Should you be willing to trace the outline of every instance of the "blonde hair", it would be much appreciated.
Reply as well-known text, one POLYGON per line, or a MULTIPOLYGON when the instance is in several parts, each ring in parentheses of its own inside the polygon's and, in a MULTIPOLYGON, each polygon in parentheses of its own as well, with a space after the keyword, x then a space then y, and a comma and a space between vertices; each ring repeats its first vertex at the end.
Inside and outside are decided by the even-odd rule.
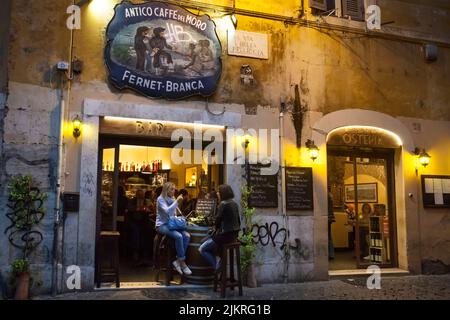
POLYGON ((172 182, 168 182, 164 183, 164 184, 162 188, 161 195, 161 196, 165 198, 166 197, 167 197, 168 190, 173 186, 174 188, 175 186, 176 185, 172 182))

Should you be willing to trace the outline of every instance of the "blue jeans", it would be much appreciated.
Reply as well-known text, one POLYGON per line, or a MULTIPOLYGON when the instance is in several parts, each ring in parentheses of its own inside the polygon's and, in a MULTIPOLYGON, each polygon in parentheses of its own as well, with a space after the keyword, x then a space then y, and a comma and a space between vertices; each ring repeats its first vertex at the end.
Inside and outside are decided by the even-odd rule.
POLYGON ((190 239, 190 234, 186 231, 184 231, 170 230, 165 223, 162 225, 158 227, 158 232, 167 236, 175 240, 175 246, 178 260, 185 260, 186 258, 186 253, 190 239))
POLYGON ((217 269, 216 260, 215 254, 216 254, 218 247, 216 243, 215 243, 213 239, 209 239, 202 243, 201 245, 198 250, 199 250, 200 254, 211 264, 215 271, 217 269))

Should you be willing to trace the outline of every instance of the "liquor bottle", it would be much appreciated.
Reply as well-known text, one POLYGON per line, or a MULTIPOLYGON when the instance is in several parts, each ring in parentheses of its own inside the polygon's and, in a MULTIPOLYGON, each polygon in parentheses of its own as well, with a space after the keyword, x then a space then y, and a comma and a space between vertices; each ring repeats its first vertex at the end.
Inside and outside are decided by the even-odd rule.
POLYGON ((163 167, 162 160, 160 160, 159 170, 162 170, 163 167))
POLYGON ((142 164, 141 170, 139 171, 145 171, 146 167, 145 162, 145 160, 142 164))
POLYGON ((128 162, 126 162, 125 169, 125 171, 129 171, 130 168, 128 162))
POLYGON ((135 170, 135 166, 134 162, 131 162, 130 169, 130 171, 134 172, 135 170))

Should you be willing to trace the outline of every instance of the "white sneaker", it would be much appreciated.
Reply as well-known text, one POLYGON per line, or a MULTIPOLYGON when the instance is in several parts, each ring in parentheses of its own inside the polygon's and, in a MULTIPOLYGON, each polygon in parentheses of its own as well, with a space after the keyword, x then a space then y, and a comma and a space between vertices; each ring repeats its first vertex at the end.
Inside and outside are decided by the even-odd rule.
POLYGON ((176 260, 172 262, 173 265, 177 272, 182 275, 183 273, 182 269, 181 268, 180 263, 176 260))
POLYGON ((182 270, 185 275, 191 275, 192 273, 192 272, 187 266, 182 269, 182 270))

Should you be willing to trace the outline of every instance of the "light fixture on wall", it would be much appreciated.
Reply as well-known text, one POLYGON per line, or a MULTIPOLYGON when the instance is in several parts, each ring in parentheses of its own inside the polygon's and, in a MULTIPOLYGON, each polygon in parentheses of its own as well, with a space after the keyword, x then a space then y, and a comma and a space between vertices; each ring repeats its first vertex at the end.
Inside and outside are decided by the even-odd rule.
POLYGON ((78 138, 81 134, 82 121, 79 116, 80 115, 76 115, 72 120, 73 132, 73 136, 76 138, 78 138))
POLYGON ((431 156, 422 148, 415 148, 414 153, 414 154, 418 156, 418 160, 421 165, 425 168, 430 162, 430 160, 431 156))
POLYGON ((309 157, 314 161, 318 158, 319 153, 319 149, 315 144, 313 140, 308 139, 305 144, 308 150, 309 157))
POLYGON ((243 137, 242 138, 242 145, 246 150, 250 142, 251 135, 249 133, 245 133, 243 137))

